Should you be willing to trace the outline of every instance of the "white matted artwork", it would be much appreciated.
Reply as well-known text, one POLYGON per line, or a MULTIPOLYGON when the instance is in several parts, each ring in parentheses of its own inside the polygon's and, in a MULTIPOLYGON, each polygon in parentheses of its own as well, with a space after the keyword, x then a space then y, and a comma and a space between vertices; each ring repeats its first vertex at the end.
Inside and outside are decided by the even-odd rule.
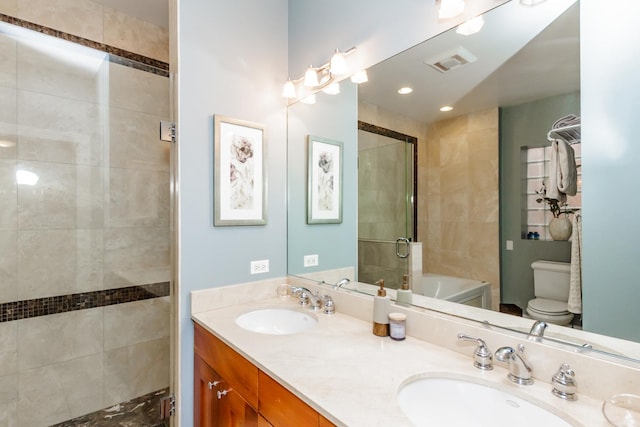
POLYGON ((342 223, 342 160, 343 146, 342 142, 309 135, 308 140, 308 193, 307 224, 327 223, 342 223))
POLYGON ((263 225, 267 223, 266 211, 267 207, 266 199, 267 187, 265 168, 265 149, 264 126, 257 124, 215 115, 214 122, 214 226, 263 225))

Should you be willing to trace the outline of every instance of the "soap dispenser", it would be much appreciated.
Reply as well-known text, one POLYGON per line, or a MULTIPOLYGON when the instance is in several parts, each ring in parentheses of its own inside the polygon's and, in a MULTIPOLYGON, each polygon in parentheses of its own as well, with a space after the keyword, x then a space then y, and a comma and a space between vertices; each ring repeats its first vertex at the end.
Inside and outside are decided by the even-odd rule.
POLYGON ((403 274, 403 282, 400 289, 397 290, 397 294, 396 301, 397 303, 406 304, 412 304, 412 292, 409 286, 408 279, 409 281, 409 274, 403 274))
POLYGON ((384 337, 389 336, 389 323, 390 299, 384 287, 384 280, 382 279, 375 283, 380 286, 374 299, 373 316, 373 335, 384 337))

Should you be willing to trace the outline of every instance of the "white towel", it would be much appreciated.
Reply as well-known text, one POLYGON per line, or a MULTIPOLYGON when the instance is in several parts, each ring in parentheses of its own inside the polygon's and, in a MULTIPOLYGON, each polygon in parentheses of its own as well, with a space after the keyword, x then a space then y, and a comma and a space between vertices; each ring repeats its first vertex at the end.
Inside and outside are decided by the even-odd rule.
POLYGON ((582 311, 582 300, 581 296, 582 290, 582 265, 581 261, 582 249, 581 214, 575 213, 573 221, 573 228, 571 252, 570 277, 570 283, 568 303, 568 311, 575 314, 580 314, 582 311))
POLYGON ((577 192, 577 171, 574 150, 569 144, 562 140, 557 139, 552 142, 552 146, 550 158, 549 179, 546 196, 552 199, 556 199, 562 203, 566 202, 566 195, 574 196, 577 192))

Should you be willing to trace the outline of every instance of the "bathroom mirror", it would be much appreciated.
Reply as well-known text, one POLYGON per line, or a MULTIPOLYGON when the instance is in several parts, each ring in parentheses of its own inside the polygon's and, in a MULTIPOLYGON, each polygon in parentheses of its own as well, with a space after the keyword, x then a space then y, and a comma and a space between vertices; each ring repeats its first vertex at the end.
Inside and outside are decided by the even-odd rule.
MULTIPOLYGON (((344 127, 343 134, 333 133, 333 138, 342 141, 346 147, 357 144, 357 120, 372 122, 377 126, 418 138, 418 165, 428 163, 430 153, 421 150, 427 128, 435 122, 446 121, 454 125, 457 117, 479 114, 479 120, 497 120, 498 106, 505 111, 512 107, 561 96, 560 107, 553 107, 547 120, 564 111, 574 112, 579 105, 579 3, 565 2, 565 10, 541 8, 561 2, 547 2, 526 12, 532 14, 552 13, 537 31, 520 20, 515 9, 523 7, 516 1, 512 1, 487 13, 484 27, 480 33, 466 37, 456 34, 454 29, 442 34, 369 69, 369 82, 357 89, 359 99, 353 99, 352 83, 342 82, 342 93, 336 97, 320 93, 315 105, 293 104, 289 109, 290 121, 298 130, 289 134, 289 274, 303 276, 332 283, 339 277, 358 277, 357 215, 356 190, 350 189, 353 199, 343 205, 353 216, 342 224, 312 227, 303 223, 305 192, 290 190, 306 180, 304 165, 304 138, 305 132, 326 137, 323 125, 341 123, 344 127), (472 66, 482 66, 482 72, 455 80, 454 73, 471 73, 471 67, 454 69, 449 76, 437 72, 423 61, 439 58, 437 54, 455 51, 461 46, 476 59, 472 66), (420 93, 417 87, 408 99, 396 94, 400 81, 395 80, 393 87, 382 87, 382 82, 395 75, 403 67, 412 72, 431 76, 436 85, 428 94, 420 93), (304 255, 318 254, 318 266, 304 266, 304 255), (477 46, 471 41, 493 31, 493 37, 482 46, 477 46), (439 111, 440 102, 454 103, 455 109, 447 115, 439 111), (337 104, 344 112, 326 118, 320 110, 337 111, 337 104), (314 121, 307 130, 303 124, 312 117, 314 121), (401 104, 411 98, 411 106, 407 108, 401 104), (410 127, 412 122, 422 122, 423 126, 410 127), (396 113, 385 116, 383 110, 396 113), (550 70, 551 76, 540 77, 550 70), (549 64, 561 67, 554 70, 549 64), (570 53, 562 52, 568 46, 570 53)), ((513 260, 505 261, 511 254, 500 250, 500 228, 498 195, 478 192, 479 208, 487 217, 495 218, 488 227, 473 227, 474 223, 451 225, 462 231, 462 239, 483 251, 486 279, 493 284, 493 311, 427 298, 416 301, 422 306, 448 312, 481 321, 485 320, 527 333, 532 321, 495 312, 500 296, 495 290, 507 267, 513 268, 508 273, 529 284, 523 289, 511 289, 503 277, 503 301, 517 303, 522 307, 533 297, 531 261, 544 258, 553 250, 555 260, 568 261, 570 244, 566 242, 517 241, 516 245, 531 245, 542 255, 519 264, 513 260)), ((640 359, 636 345, 625 346, 625 341, 571 329, 551 326, 548 334, 579 345, 589 343, 606 352, 617 353, 640 359)), ((428 246, 433 235, 421 235, 421 209, 433 216, 418 189, 418 241, 428 246)), ((492 159, 484 158, 480 165, 497 183, 499 154, 492 159)), ((440 215, 455 216, 468 207, 452 203, 444 210, 440 207, 440 215)), ((344 185, 357 184, 356 174, 352 172, 349 179, 346 175, 344 185)), ((417 172, 419 188, 428 170, 421 170, 419 165, 417 172)), ((541 131, 539 145, 548 144, 545 131, 541 131)), ((429 271, 428 248, 424 248, 426 271, 429 271)), ((352 171, 358 168, 357 159, 351 163, 352 171)), ((455 243, 461 239, 459 234, 450 240, 455 243)), ((470 265, 475 260, 460 257, 470 265)), ((345 160, 345 171, 350 168, 345 160)))

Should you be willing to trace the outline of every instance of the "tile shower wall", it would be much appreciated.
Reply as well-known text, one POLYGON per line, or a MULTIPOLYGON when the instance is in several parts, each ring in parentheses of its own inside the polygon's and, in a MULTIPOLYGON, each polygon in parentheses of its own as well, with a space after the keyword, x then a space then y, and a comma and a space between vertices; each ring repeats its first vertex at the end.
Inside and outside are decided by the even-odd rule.
MULTIPOLYGON (((366 171, 367 167, 378 163, 376 157, 389 158, 401 158, 404 154, 403 147, 400 141, 367 132, 359 131, 359 171, 368 175, 359 184, 359 209, 358 274, 361 281, 372 283, 381 278, 385 278, 385 287, 398 288, 402 282, 402 274, 406 272, 407 266, 406 261, 396 257, 395 239, 406 234, 404 227, 398 228, 397 216, 404 217, 406 200, 403 194, 397 194, 396 203, 383 205, 378 203, 379 193, 392 186, 391 178, 398 180, 394 188, 402 187, 405 179, 405 172, 400 160, 390 165, 387 161, 388 168, 383 171, 366 171), (390 142, 394 143, 379 150, 369 149, 390 142), (371 242, 371 240, 389 240, 394 243, 371 242), (389 170, 394 164, 398 166, 398 170, 389 170)), ((423 155, 427 125, 417 121, 368 103, 360 102, 358 106, 358 120, 418 138, 418 168, 423 155)), ((420 232, 421 223, 420 212, 421 201, 418 197, 418 232, 420 232)))
POLYGON ((492 304, 496 310, 500 300, 499 231, 499 188, 498 173, 499 151, 499 109, 492 109, 430 124, 428 130, 426 148, 426 159, 422 156, 420 183, 427 183, 419 187, 420 210, 426 213, 426 223, 419 223, 419 240, 423 242, 423 265, 426 272, 449 275, 487 281, 492 284, 492 304))
MULTIPOLYGON (((169 144, 158 141, 158 122, 169 117, 169 79, 97 58, 89 59, 79 54, 60 56, 57 51, 0 34, 0 233, 0 304, 36 299, 46 305, 49 297, 85 293, 169 281, 169 144), (27 171, 39 176, 36 185, 16 184, 16 171, 27 171)), ((41 426, 50 425, 166 387, 169 381, 169 296, 0 322, 0 426, 41 426)), ((149 26, 129 27, 133 21, 92 2, 68 0, 48 1, 0 0, 0 12, 163 60, 168 48, 132 46, 136 31, 146 32, 149 26), (114 25, 128 26, 120 32, 114 25)), ((153 39, 164 30, 147 31, 153 39)))

